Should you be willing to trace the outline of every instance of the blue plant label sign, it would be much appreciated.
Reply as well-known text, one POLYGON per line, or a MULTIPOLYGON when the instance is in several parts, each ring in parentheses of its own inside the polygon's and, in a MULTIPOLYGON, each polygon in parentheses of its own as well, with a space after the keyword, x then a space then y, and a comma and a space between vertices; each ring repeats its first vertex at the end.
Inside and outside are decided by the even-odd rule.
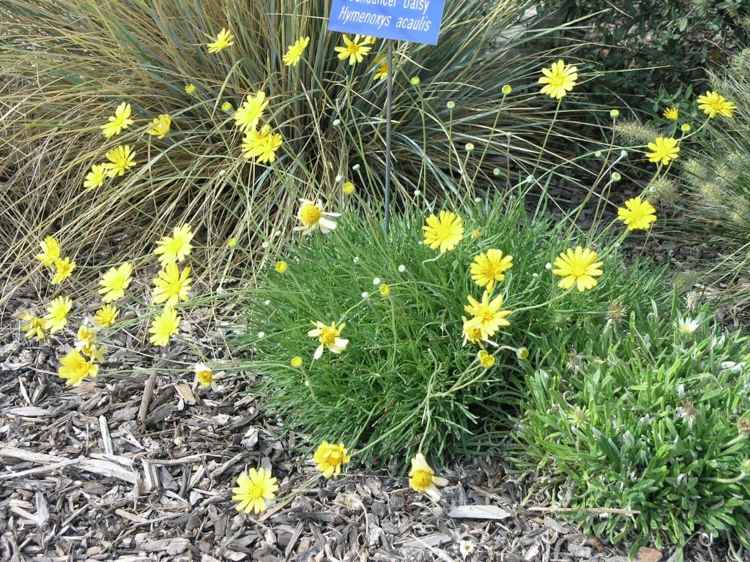
POLYGON ((332 0, 328 29, 332 31, 373 36, 375 37, 436 45, 438 39, 445 0, 332 0))

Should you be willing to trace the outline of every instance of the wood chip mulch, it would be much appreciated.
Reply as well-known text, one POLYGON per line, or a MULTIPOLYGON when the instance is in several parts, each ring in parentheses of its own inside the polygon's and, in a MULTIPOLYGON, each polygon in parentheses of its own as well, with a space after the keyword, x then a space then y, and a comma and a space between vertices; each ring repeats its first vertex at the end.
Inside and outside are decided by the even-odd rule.
MULTIPOLYGON (((211 337, 194 337, 189 347, 176 346, 173 355, 153 358, 133 334, 121 342, 97 380, 67 389, 55 373, 59 357, 73 340, 72 332, 50 344, 25 341, 11 315, 0 326, 0 400, 0 560, 64 562, 73 560, 131 562, 162 560, 214 562, 219 561, 484 561, 627 562, 627 557, 557 518, 555 510, 544 508, 547 498, 529 496, 527 482, 514 480, 497 459, 478 459, 442 472, 450 481, 439 504, 409 490, 405 477, 351 466, 345 476, 327 481, 317 476, 310 460, 310 444, 300 435, 285 430, 282 421, 264 414, 252 375, 221 377, 210 391, 194 387, 187 365, 201 357, 215 357, 222 344, 211 337), (269 466, 281 484, 276 500, 263 515, 253 516, 236 513, 230 492, 239 473, 253 466, 269 466)), ((650 560, 668 560, 667 554, 652 550, 650 560)), ((701 554, 693 560, 711 560, 701 554)))

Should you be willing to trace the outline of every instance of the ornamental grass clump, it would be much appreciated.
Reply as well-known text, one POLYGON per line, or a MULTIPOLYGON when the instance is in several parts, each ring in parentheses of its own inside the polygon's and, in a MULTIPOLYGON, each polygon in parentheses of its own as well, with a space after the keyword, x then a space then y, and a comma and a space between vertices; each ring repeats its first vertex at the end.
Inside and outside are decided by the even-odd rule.
MULTIPOLYGON (((326 0, 222 0, 186 3, 182 0, 128 3, 115 0, 9 0, 0 12, 0 63, 2 67, 0 144, 0 266, 31 269, 29 258, 38 240, 53 231, 84 260, 103 251, 121 261, 132 259, 122 248, 150 248, 172 224, 191 224, 201 239, 197 241, 208 271, 224 271, 243 263, 255 268, 258 247, 280 246, 293 221, 298 198, 354 193, 355 183, 363 200, 383 193, 386 77, 393 72, 396 93, 393 102, 395 175, 392 186, 399 200, 413 201, 413 193, 438 194, 453 191, 456 177, 489 179, 543 162, 557 165, 567 158, 550 148, 580 143, 578 112, 589 105, 582 99, 555 113, 534 86, 539 68, 564 56, 570 60, 574 47, 532 53, 523 47, 532 35, 547 32, 528 29, 504 38, 502 31, 513 27, 532 2, 461 0, 447 4, 439 45, 399 44, 392 69, 386 67, 383 40, 328 32, 325 21, 331 4, 326 0), (511 96, 501 86, 508 81, 518 85, 511 96), (464 154, 463 145, 478 147, 464 154), (543 159, 536 157, 544 143, 543 159)), ((558 98, 571 90, 577 75, 560 61, 567 75, 548 84, 558 98)), ((86 269, 77 279, 93 278, 86 269)))
POLYGON ((707 317, 679 317, 676 310, 627 310, 621 322, 601 322, 599 335, 550 352, 546 365, 536 367, 527 379, 528 393, 517 435, 519 446, 516 459, 522 467, 540 470, 561 486, 555 499, 571 509, 572 516, 597 537, 617 542, 628 540, 634 553, 640 545, 683 545, 701 532, 749 546, 746 533, 750 522, 750 408, 750 368, 747 338, 734 333, 724 334, 707 317))
MULTIPOLYGON (((247 358, 243 367, 261 373, 263 392, 271 409, 282 415, 289 427, 305 432, 315 441, 341 442, 351 450, 352 462, 388 463, 394 457, 403 460, 419 453, 433 459, 444 459, 461 451, 484 450, 501 439, 524 394, 524 378, 535 368, 599 337, 613 305, 621 302, 632 311, 645 310, 664 293, 664 279, 659 273, 637 264, 624 265, 615 246, 629 232, 619 218, 612 225, 619 238, 591 239, 568 233, 568 223, 552 223, 526 214, 522 198, 508 197, 465 207, 415 207, 394 218, 386 235, 375 214, 344 213, 324 231, 310 221, 311 213, 300 213, 301 235, 282 257, 288 266, 281 271, 270 264, 260 275, 258 287, 249 291, 248 328, 239 349, 247 358)), ((323 219, 322 205, 315 217, 323 219)), ((302 209, 312 202, 300 201, 302 209)))

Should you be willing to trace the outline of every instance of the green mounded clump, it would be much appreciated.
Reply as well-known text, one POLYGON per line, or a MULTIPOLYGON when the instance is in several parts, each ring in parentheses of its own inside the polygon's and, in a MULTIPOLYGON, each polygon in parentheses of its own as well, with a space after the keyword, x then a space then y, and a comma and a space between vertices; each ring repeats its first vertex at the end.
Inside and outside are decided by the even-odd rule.
POLYGON ((674 323, 674 315, 654 307, 650 313, 632 312, 624 323, 603 325, 601 333, 575 348, 574 354, 552 358, 528 379, 528 396, 517 437, 521 446, 516 459, 521 466, 538 468, 565 483, 559 497, 577 509, 574 518, 583 523, 596 535, 616 542, 635 537, 634 549, 643 544, 683 544, 700 531, 737 539, 747 546, 746 531, 750 522, 750 400, 747 392, 750 384, 747 339, 739 334, 723 334, 707 320, 697 324, 684 320, 674 323), (615 513, 601 514, 611 508, 615 513))
POLYGON ((282 257, 289 264, 286 272, 267 271, 250 295, 249 330, 242 343, 253 353, 246 366, 260 373, 268 401, 291 428, 303 431, 315 440, 342 440, 361 462, 389 462, 395 454, 405 460, 418 449, 433 458, 495 446, 503 439, 524 394, 524 380, 538 368, 552 364, 602 337, 609 318, 625 305, 637 318, 645 318, 654 300, 664 299, 664 276, 640 265, 625 265, 613 245, 599 247, 604 273, 595 289, 581 293, 558 288, 558 279, 547 267, 561 251, 577 245, 596 247, 598 243, 568 234, 566 225, 528 217, 520 200, 498 200, 457 211, 464 221, 465 237, 456 249, 442 255, 422 244, 422 226, 430 211, 416 208, 394 219, 386 236, 377 220, 346 215, 332 234, 304 237, 282 257), (468 269, 475 255, 494 247, 513 256, 513 266, 494 292, 505 296, 503 308, 511 310, 510 324, 490 339, 498 344, 484 346, 497 357, 495 366, 485 370, 478 362, 478 345, 464 344, 462 331, 468 294, 479 299, 483 291, 472 280, 468 269), (340 336, 349 340, 348 348, 337 356, 326 350, 320 360, 312 360, 319 341, 307 335, 314 321, 347 323, 340 336), (289 364, 296 355, 303 359, 301 368, 289 364), (383 282, 391 289, 388 297, 380 295, 383 282))

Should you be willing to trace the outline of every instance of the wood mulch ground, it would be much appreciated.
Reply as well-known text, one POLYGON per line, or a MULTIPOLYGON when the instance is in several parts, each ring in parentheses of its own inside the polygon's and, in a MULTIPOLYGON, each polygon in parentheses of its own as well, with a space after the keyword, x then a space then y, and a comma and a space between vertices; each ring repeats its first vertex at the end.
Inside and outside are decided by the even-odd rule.
MULTIPOLYGON (((190 365, 199 359, 229 360, 224 339, 232 321, 217 322, 215 312, 198 310, 184 318, 182 338, 156 358, 143 333, 126 331, 109 343, 109 356, 98 379, 67 389, 55 373, 59 358, 74 341, 72 329, 44 344, 24 340, 12 315, 34 299, 20 294, 5 311, 0 329, 0 560, 25 561, 111 560, 121 562, 164 560, 187 561, 399 561, 464 561, 628 562, 622 552, 585 535, 564 520, 556 510, 547 508, 549 501, 529 477, 511 476, 499 459, 475 459, 442 472, 451 482, 439 504, 409 490, 405 478, 352 466, 344 477, 328 481, 316 476, 305 437, 285 430, 282 420, 264 414, 253 374, 224 376, 209 391, 194 387, 190 365), (281 484, 277 500, 260 517, 237 514, 229 496, 238 473, 258 465, 270 467, 281 484)), ((723 555, 698 545, 688 561, 727 560, 723 555)), ((639 562, 667 561, 671 553, 645 549, 638 555, 639 562)))

